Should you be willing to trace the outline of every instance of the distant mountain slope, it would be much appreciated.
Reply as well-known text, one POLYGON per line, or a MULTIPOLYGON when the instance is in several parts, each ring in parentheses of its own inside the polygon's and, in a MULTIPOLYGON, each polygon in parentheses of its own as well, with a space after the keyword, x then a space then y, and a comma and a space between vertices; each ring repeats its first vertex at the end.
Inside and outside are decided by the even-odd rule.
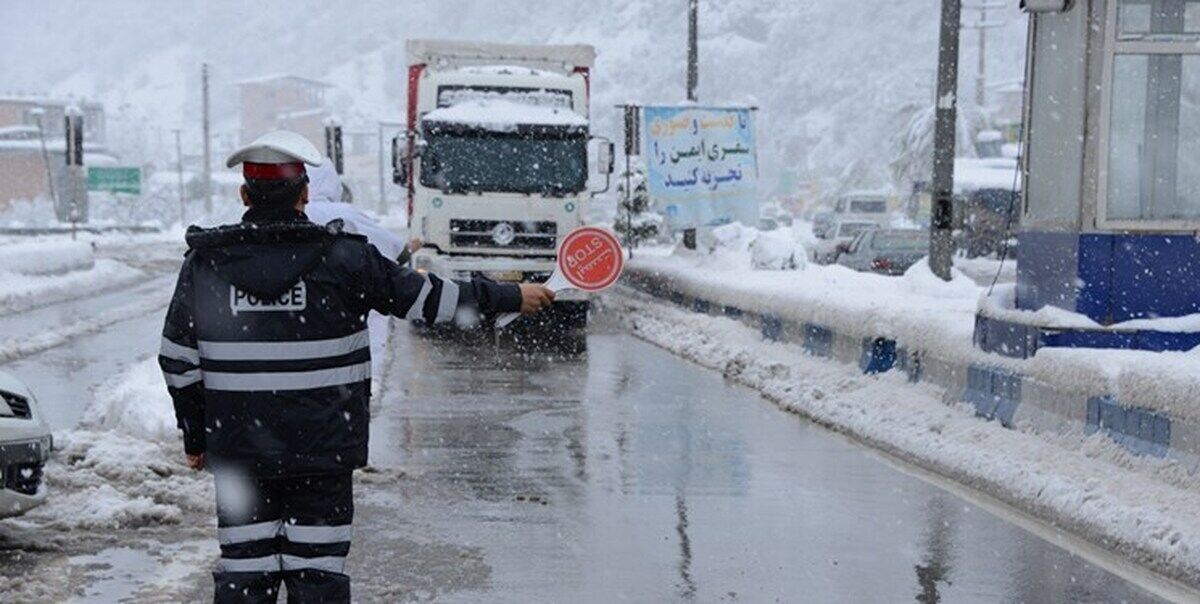
MULTIPOLYGON (((8 35, 0 36, 0 87, 90 96, 109 105, 112 146, 137 159, 173 154, 169 129, 183 125, 187 137, 195 139, 199 112, 199 61, 212 64, 214 111, 229 124, 234 109, 235 80, 266 73, 285 72, 329 80, 339 86, 329 97, 338 113, 367 120, 400 116, 404 107, 403 40, 410 36, 595 44, 599 52, 595 84, 594 116, 599 130, 619 139, 614 104, 629 101, 674 101, 683 98, 687 0, 612 0, 608 2, 537 0, 469 0, 432 3, 360 0, 352 4, 307 0, 248 2, 229 0, 147 2, 140 0, 46 2, 7 0, 0 4, 0 18, 8 35)), ((834 176, 856 161, 881 175, 889 157, 886 143, 896 127, 895 112, 907 104, 931 100, 936 54, 938 0, 701 0, 701 102, 750 102, 761 108, 759 125, 764 182, 770 183, 782 169, 834 176)), ((989 71, 997 80, 1021 76, 1025 18, 1013 7, 1002 12, 1009 25, 990 36, 989 71)), ((963 98, 971 98, 975 60, 975 34, 963 32, 963 98)))

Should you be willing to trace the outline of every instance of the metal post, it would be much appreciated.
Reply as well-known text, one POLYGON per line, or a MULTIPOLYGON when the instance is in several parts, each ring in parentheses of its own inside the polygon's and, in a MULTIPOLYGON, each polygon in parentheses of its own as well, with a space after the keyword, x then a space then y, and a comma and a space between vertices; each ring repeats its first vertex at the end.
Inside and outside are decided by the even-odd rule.
POLYGON ((980 10, 980 26, 978 29, 978 58, 976 84, 976 96, 975 101, 977 107, 982 108, 985 106, 986 98, 986 41, 987 29, 986 25, 987 21, 987 3, 981 5, 980 10))
POLYGON ((180 207, 180 226, 186 225, 186 209, 184 185, 182 152, 181 141, 181 129, 173 129, 175 141, 177 160, 177 173, 178 191, 180 207))
POLYGON ((86 202, 86 191, 83 181, 84 176, 83 159, 84 155, 83 140, 83 116, 81 110, 74 106, 68 106, 65 111, 64 125, 65 135, 65 157, 66 171, 68 178, 68 198, 69 204, 68 217, 72 227, 71 231, 72 239, 76 238, 78 224, 85 213, 82 208, 82 204, 86 202))
POLYGON ((696 91, 698 83, 698 0, 689 0, 688 26, 687 85, 687 99, 693 102, 697 100, 696 91))
MULTIPOLYGON (((687 100, 693 102, 697 101, 696 89, 698 85, 698 0, 689 0, 688 25, 689 23, 688 36, 687 92, 687 100)), ((696 248, 696 228, 684 229, 683 238, 684 247, 691 250, 696 248)))
POLYGON ((386 201, 385 176, 384 163, 385 165, 384 140, 384 123, 379 121, 377 125, 378 145, 378 173, 379 195, 379 205, 378 210, 381 215, 385 215, 387 206, 386 201))
POLYGON ((948 281, 951 277, 953 247, 952 230, 957 84, 961 11, 961 0, 942 0, 941 25, 939 45, 938 72, 938 89, 934 146, 932 222, 930 232, 930 267, 935 276, 948 281))
POLYGON ((211 182, 211 154, 209 75, 209 67, 207 63, 202 63, 202 82, 203 156, 202 190, 205 204, 205 213, 210 215, 212 211, 211 182))
POLYGON ((340 175, 344 174, 343 143, 343 132, 340 120, 331 116, 325 120, 325 133, 326 153, 333 163, 335 168, 336 173, 340 175))
POLYGON ((633 193, 632 188, 631 157, 640 154, 639 144, 640 134, 640 107, 635 105, 623 105, 624 115, 624 144, 625 166, 625 201, 627 213, 627 240, 630 250, 630 258, 634 257, 632 249, 636 246, 636 239, 633 235, 633 220, 632 205, 633 193))

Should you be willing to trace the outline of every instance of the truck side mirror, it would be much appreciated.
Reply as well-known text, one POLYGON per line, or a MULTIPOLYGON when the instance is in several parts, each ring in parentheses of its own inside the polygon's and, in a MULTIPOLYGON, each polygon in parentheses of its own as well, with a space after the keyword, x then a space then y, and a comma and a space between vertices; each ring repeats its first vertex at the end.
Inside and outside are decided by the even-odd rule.
POLYGON ((602 141, 598 149, 597 163, 598 173, 608 175, 613 174, 614 168, 614 163, 615 150, 614 143, 607 141, 602 141))
POLYGON ((402 146, 401 136, 397 135, 391 139, 392 178, 393 182, 403 186, 407 186, 408 172, 408 166, 407 151, 406 146, 402 146))

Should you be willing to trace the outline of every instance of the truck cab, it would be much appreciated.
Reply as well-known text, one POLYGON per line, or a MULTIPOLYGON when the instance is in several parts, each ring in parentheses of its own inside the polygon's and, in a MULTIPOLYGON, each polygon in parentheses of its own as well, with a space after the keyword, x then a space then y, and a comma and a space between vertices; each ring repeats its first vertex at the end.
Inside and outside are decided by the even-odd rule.
MULTIPOLYGON (((393 141, 395 181, 407 187, 410 232, 424 244, 412 260, 414 268, 461 279, 478 272, 499 281, 541 282, 555 270, 558 239, 584 223, 593 192, 589 191, 589 80, 594 51, 588 46, 530 46, 410 40, 408 130, 404 140, 393 141)), ((562 293, 556 306, 575 323, 586 323, 587 298, 579 292, 562 293)), ((596 165, 607 176, 611 171, 612 143, 601 145, 596 165)))

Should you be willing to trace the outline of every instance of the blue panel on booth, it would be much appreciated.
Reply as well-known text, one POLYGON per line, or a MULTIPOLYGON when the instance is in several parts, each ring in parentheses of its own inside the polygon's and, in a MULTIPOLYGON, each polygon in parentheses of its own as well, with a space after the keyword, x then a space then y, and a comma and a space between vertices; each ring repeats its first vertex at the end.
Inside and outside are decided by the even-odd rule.
POLYGON ((1190 235, 1127 235, 1112 235, 1115 239, 1112 268, 1114 282, 1112 320, 1118 322, 1139 318, 1181 316, 1200 312, 1200 281, 1196 268, 1200 260, 1200 244, 1190 235))
POLYGON ((1110 324, 1112 316, 1114 238, 1107 234, 1084 234, 1078 236, 1078 265, 1075 283, 1078 287, 1078 294, 1075 307, 1067 309, 1081 313, 1102 324, 1110 324))
POLYGON ((1048 305, 1074 310, 1077 296, 1076 284, 1078 275, 1077 250, 1079 235, 1075 233, 1030 232, 1019 232, 1018 239, 1019 258, 1017 266, 1017 308, 1025 310, 1037 310, 1048 305))

